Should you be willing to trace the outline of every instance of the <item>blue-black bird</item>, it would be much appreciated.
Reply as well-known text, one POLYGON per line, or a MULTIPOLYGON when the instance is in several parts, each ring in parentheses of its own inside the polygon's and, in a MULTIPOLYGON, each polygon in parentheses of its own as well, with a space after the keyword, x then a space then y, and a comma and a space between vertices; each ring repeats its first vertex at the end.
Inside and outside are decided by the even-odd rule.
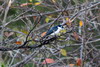
POLYGON ((52 27, 49 29, 44 37, 48 36, 49 35, 56 35, 60 33, 60 31, 64 29, 65 28, 61 25, 57 25, 57 26, 52 27))

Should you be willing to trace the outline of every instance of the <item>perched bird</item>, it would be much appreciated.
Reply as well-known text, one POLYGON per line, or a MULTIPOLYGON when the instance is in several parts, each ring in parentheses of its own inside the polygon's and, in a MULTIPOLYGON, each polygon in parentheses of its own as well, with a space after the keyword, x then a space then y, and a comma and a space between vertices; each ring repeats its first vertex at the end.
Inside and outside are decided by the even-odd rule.
POLYGON ((65 28, 61 25, 56 25, 58 26, 55 26, 49 29, 44 37, 48 36, 49 35, 57 35, 61 32, 60 31, 64 29, 65 28))

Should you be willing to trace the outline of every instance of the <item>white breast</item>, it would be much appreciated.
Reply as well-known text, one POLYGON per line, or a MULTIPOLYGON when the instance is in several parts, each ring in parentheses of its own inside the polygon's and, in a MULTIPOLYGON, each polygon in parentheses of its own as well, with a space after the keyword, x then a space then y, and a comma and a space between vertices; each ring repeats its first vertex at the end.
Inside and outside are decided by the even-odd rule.
POLYGON ((57 28, 59 29, 50 35, 56 35, 57 34, 62 30, 64 29, 60 27, 57 28))

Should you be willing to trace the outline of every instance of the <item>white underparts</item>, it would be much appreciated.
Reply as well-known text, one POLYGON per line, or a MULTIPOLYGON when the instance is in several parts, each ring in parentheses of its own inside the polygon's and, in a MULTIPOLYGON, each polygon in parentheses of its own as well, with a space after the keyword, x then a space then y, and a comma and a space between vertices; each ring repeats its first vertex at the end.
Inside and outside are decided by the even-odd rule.
POLYGON ((50 35, 55 35, 60 33, 61 29, 62 30, 64 29, 60 27, 57 28, 59 29, 50 35))

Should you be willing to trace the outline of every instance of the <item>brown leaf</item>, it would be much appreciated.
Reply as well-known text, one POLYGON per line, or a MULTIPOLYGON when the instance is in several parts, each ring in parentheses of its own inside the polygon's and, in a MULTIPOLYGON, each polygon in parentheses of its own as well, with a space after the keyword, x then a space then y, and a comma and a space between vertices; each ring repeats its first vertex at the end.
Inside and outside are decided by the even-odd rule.
POLYGON ((79 35, 75 32, 74 31, 73 35, 76 40, 78 40, 79 39, 79 35))
POLYGON ((47 32, 43 32, 41 35, 41 37, 45 36, 47 32))
POLYGON ((32 3, 24 3, 20 5, 22 7, 30 5, 32 5, 32 3))
POLYGON ((36 20, 37 16, 33 16, 34 22, 36 20))
POLYGON ((55 63, 54 59, 48 58, 47 58, 41 63, 44 64, 51 63, 55 63))
POLYGON ((15 42, 17 45, 21 45, 23 43, 21 41, 17 41, 15 42))
POLYGON ((83 65, 82 64, 82 61, 79 57, 76 61, 76 65, 79 66, 83 65))
POLYGON ((67 20, 66 25, 68 25, 70 28, 72 24, 72 21, 68 18, 65 19, 67 20))
POLYGON ((14 32, 9 32, 11 33, 5 32, 4 35, 8 37, 14 34, 14 32))
POLYGON ((69 64, 69 67, 74 67, 75 64, 69 64))

